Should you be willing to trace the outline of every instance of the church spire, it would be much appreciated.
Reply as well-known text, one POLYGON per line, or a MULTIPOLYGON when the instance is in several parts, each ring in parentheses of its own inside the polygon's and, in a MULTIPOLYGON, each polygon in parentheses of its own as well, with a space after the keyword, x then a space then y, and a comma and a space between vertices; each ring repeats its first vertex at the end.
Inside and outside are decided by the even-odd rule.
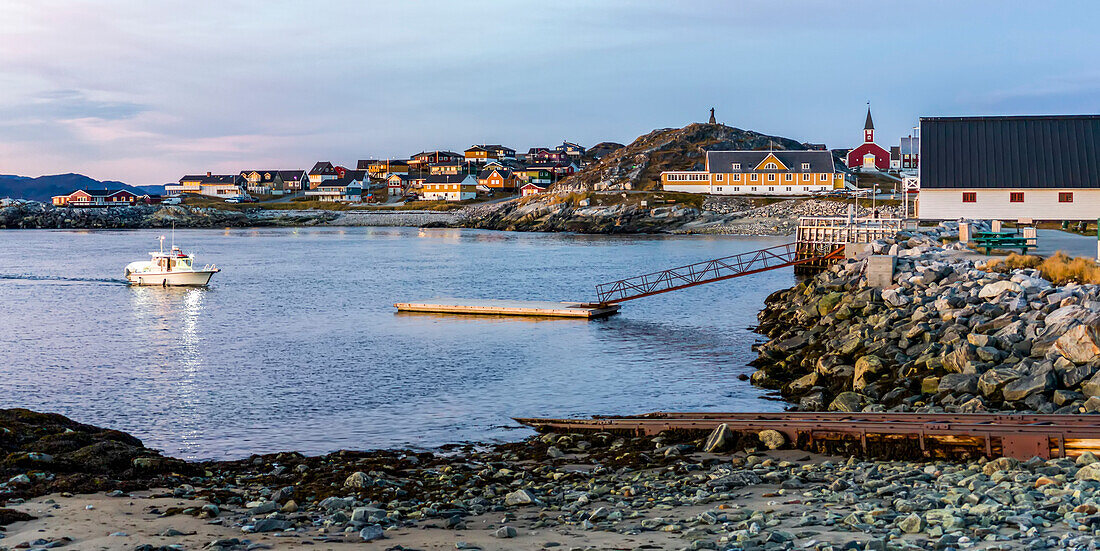
POLYGON ((869 102, 868 103, 867 112, 864 131, 865 137, 865 143, 870 143, 874 141, 874 127, 870 109, 869 102))

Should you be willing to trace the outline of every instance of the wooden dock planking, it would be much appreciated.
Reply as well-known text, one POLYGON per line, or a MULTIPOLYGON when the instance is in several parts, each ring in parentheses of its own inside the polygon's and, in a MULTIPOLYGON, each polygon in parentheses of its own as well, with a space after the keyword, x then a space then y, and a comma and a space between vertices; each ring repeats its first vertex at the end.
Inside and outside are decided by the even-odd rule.
POLYGON ((435 299, 431 301, 395 303, 394 307, 400 312, 435 313, 469 315, 518 316, 593 319, 609 316, 618 312, 620 306, 616 304, 603 305, 575 302, 531 301, 491 299, 435 299))

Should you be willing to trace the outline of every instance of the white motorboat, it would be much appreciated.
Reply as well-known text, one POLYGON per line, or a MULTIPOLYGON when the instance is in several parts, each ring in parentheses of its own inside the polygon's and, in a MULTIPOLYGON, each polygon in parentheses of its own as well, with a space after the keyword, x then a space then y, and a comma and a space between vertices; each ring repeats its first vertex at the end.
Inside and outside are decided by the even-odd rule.
POLYGON ((195 268, 193 256, 185 253, 178 247, 173 245, 167 253, 163 250, 164 236, 160 236, 160 252, 150 252, 152 259, 148 261, 138 261, 128 264, 125 269, 125 275, 131 284, 140 285, 171 286, 204 286, 208 284, 213 274, 220 271, 215 265, 207 265, 200 269, 195 268))

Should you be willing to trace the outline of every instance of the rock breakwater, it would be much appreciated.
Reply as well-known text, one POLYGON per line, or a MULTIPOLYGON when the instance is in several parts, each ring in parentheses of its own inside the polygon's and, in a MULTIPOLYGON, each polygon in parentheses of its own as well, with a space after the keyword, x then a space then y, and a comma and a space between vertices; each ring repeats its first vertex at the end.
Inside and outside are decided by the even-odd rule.
POLYGON ((1093 413, 1100 410, 1100 339, 1094 326, 1100 319, 1100 287, 1093 285, 1054 285, 1032 269, 986 271, 985 263, 961 252, 960 244, 942 245, 954 232, 939 228, 920 232, 902 232, 894 239, 875 242, 862 255, 768 298, 759 318, 759 330, 770 339, 759 347, 753 383, 779 391, 802 410, 956 412, 1014 411, 1048 413, 1093 413), (888 287, 878 288, 867 286, 867 258, 871 253, 897 255, 896 274, 888 287))
POLYGON ((36 202, 23 202, 0 209, 0 228, 15 229, 116 229, 162 227, 170 226, 200 228, 221 227, 284 226, 306 226, 324 223, 338 218, 335 213, 324 211, 296 211, 253 209, 239 211, 171 205, 141 205, 122 207, 94 208, 60 208, 36 202))

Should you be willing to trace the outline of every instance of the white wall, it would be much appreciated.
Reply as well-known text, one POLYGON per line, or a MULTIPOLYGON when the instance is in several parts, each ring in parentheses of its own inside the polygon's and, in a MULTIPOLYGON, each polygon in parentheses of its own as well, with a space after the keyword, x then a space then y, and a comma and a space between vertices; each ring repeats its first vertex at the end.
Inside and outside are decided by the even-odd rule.
POLYGON ((1036 220, 1092 220, 1100 218, 1100 189, 954 189, 950 190, 936 189, 921 189, 918 195, 918 217, 923 220, 951 220, 960 218, 1014 220, 1025 218, 1036 220), (1073 203, 1058 203, 1058 192, 1073 192, 1073 203), (1024 192, 1023 203, 1010 203, 1010 192, 1024 192), (961 195, 965 192, 976 193, 976 202, 963 204, 961 195))

